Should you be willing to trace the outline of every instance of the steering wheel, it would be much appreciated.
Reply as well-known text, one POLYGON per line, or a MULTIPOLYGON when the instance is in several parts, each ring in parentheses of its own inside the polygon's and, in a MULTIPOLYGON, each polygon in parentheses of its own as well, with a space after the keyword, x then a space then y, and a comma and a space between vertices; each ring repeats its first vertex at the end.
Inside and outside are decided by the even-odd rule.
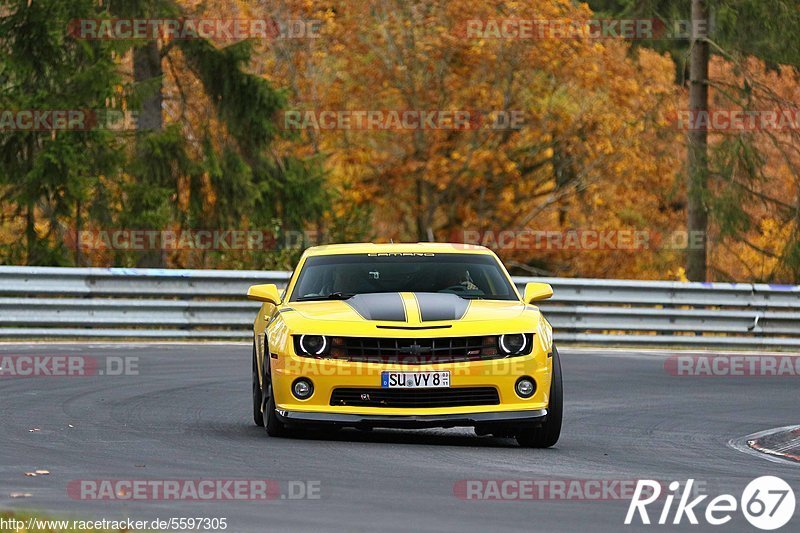
POLYGON ((470 290, 466 287, 462 285, 452 285, 454 286, 447 287, 438 291, 439 292, 443 292, 447 291, 458 292, 458 293, 467 291, 470 290))

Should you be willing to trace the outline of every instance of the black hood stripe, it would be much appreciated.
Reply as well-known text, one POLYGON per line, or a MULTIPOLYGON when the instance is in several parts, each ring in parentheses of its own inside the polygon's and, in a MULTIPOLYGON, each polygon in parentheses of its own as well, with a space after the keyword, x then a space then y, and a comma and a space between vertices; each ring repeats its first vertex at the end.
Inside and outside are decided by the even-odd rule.
POLYGON ((404 302, 399 293, 369 293, 356 295, 345 301, 349 305, 362 317, 367 320, 406 322, 407 320, 404 302))
POLYGON ((420 312, 420 318, 422 322, 435 321, 460 320, 465 315, 470 303, 470 301, 451 293, 414 293, 420 312))

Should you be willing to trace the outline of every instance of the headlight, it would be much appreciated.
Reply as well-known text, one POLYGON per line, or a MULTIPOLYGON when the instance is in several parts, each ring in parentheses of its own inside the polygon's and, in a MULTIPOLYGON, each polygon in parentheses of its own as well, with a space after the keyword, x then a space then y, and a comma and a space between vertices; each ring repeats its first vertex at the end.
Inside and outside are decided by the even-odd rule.
POLYGON ((324 356, 328 349, 330 344, 325 336, 317 335, 300 335, 294 337, 295 346, 295 350, 298 355, 311 356, 324 356))
POLYGON ((528 346, 528 339, 526 335, 522 334, 506 334, 500 336, 498 339, 498 343, 501 353, 508 355, 515 355, 522 354, 528 346))

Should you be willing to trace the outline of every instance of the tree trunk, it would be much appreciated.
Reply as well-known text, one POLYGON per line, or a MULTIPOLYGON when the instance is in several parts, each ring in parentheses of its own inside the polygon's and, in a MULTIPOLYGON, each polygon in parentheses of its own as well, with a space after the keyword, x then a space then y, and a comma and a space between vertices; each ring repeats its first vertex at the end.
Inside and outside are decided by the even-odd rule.
POLYGON ((688 173, 687 195, 688 199, 688 215, 687 219, 688 243, 686 258, 686 275, 690 281, 707 281, 707 244, 708 214, 705 202, 705 194, 707 189, 708 167, 708 151, 707 124, 704 120, 697 128, 697 117, 708 114, 708 87, 709 57, 708 30, 710 22, 707 0, 692 0, 692 44, 690 66, 689 108, 696 125, 689 130, 688 173))
MULTIPOLYGON (((134 48, 133 64, 134 80, 137 83, 151 82, 155 79, 159 80, 158 90, 142 101, 141 108, 137 123, 137 136, 141 138, 150 132, 163 130, 162 106, 163 98, 161 81, 163 73, 160 50, 156 41, 149 41, 144 46, 134 48)), ((135 264, 139 267, 150 267, 163 268, 166 263, 165 252, 161 250, 144 250, 140 252, 135 264)), ((133 229, 163 229, 161 228, 129 228, 133 229)))
POLYGON ((82 229, 82 202, 77 199, 76 206, 76 214, 75 219, 76 221, 74 238, 73 240, 75 248, 75 267, 82 267, 82 257, 80 243, 80 237, 82 229))
MULTIPOLYGON (((145 45, 134 49, 133 65, 135 82, 140 83, 155 79, 161 79, 163 74, 160 52, 157 41, 150 41, 145 45)), ((155 130, 161 130, 163 126, 162 109, 163 96, 160 84, 158 90, 143 102, 137 124, 137 131, 144 132, 155 130)))
POLYGON ((424 201, 425 199, 424 184, 421 176, 416 176, 416 230, 418 243, 427 241, 426 221, 425 212, 425 205, 424 201))
POLYGON ((28 202, 25 219, 26 252, 26 265, 38 265, 38 259, 36 252, 37 237, 35 227, 35 208, 33 202, 28 202))

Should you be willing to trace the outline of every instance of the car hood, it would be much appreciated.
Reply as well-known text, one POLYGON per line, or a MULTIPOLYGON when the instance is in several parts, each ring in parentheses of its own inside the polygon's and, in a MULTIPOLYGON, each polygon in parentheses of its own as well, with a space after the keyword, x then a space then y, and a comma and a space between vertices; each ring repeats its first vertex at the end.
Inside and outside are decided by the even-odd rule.
POLYGON ((387 323, 391 325, 440 323, 513 320, 530 308, 518 300, 468 300, 450 293, 380 293, 357 295, 347 300, 329 300, 321 301, 289 302, 287 310, 294 310, 305 319, 323 321, 387 323))

